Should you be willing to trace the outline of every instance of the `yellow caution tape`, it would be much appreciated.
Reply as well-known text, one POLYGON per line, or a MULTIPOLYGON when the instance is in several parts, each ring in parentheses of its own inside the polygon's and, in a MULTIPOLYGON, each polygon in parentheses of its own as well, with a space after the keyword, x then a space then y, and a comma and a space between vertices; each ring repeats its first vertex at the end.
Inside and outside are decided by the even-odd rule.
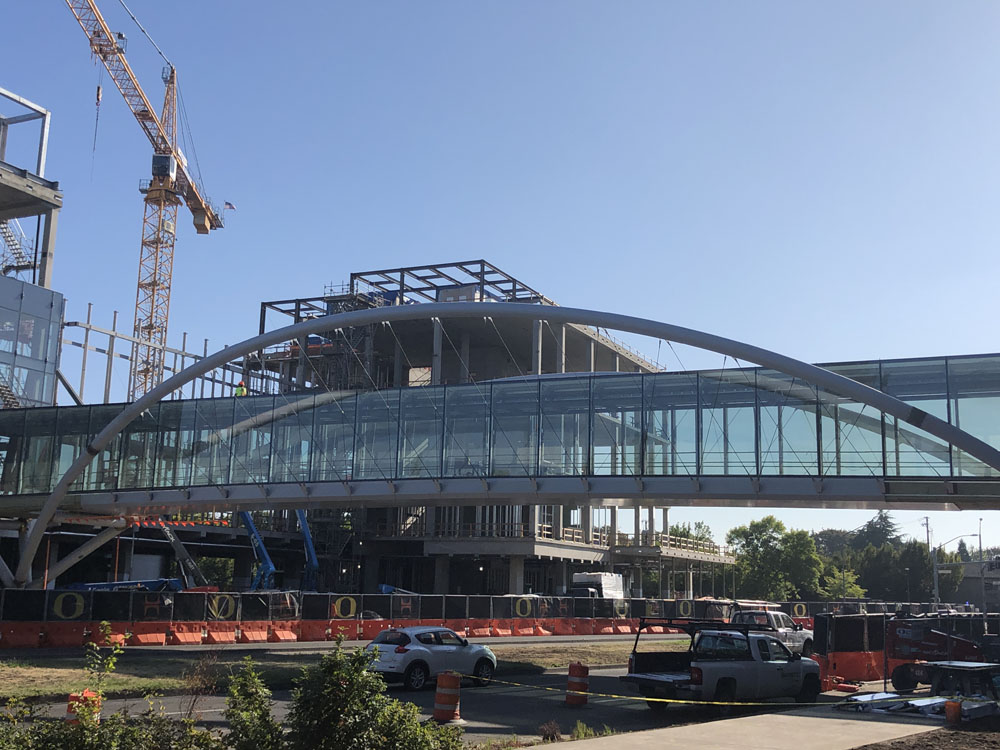
MULTIPOLYGON (((581 691, 501 680, 493 678, 491 682, 499 684, 573 695, 592 697, 604 697, 617 699, 664 703, 669 704, 757 707, 786 707, 833 706, 848 705, 848 697, 837 703, 761 702, 739 701, 717 701, 686 699, 676 699, 615 694, 589 691, 581 691)), ((903 700, 912 700, 903 697, 873 699, 856 705, 863 706, 884 702, 897 702, 903 700)), ((474 675, 457 673, 460 677, 476 680, 480 679, 474 675)), ((951 699, 957 699, 961 696, 927 696, 951 699)), ((975 702, 966 697, 960 698, 967 702, 975 702)))

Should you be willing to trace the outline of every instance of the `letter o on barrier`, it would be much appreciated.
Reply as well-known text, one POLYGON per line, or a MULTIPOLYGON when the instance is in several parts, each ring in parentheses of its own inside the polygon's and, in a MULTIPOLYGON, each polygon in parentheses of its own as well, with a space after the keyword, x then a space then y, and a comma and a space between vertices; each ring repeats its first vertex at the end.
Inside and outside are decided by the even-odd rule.
POLYGON ((75 592, 65 592, 57 595, 53 601, 52 606, 52 612, 58 618, 64 620, 77 620, 82 616, 85 606, 85 601, 83 595, 75 592), (72 611, 66 612, 67 601, 72 602, 72 611))
POLYGON ((333 614, 336 619, 353 619, 357 613, 357 602, 356 598, 348 596, 341 596, 334 601, 333 606, 333 614), (345 612, 345 602, 347 605, 347 609, 345 612))
POLYGON ((515 603, 515 612, 518 617, 529 617, 531 614, 532 603, 530 599, 524 598, 518 598, 515 603))
POLYGON ((687 600, 681 600, 677 602, 678 616, 687 618, 692 616, 693 606, 691 601, 687 600))
POLYGON ((805 603, 800 602, 793 604, 792 609, 792 613, 793 617, 803 618, 807 616, 807 609, 805 603))
POLYGON ((236 612, 236 598, 228 594, 216 594, 208 596, 208 614, 210 619, 215 620, 227 620, 234 619, 236 612))

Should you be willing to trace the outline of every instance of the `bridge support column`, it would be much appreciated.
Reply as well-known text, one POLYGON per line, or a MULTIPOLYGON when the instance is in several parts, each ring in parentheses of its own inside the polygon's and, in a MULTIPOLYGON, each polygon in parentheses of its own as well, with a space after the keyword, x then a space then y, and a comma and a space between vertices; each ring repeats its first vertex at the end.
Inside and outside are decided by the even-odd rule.
POLYGON ((588 505, 580 507, 581 525, 585 544, 592 544, 593 530, 593 508, 588 505))
POLYGON ((566 373, 566 368, 565 343, 566 339, 565 324, 557 324, 554 328, 556 340, 555 356, 556 362, 555 371, 559 373, 566 373))
POLYGON ((509 583, 508 585, 510 594, 524 594, 524 561, 526 559, 522 556, 511 556, 509 564, 509 583))
POLYGON ((405 387, 409 384, 404 382, 403 376, 404 366, 404 353, 398 340, 395 345, 393 360, 393 379, 394 387, 399 388, 405 387))
POLYGON ((689 563, 686 569, 686 594, 687 598, 692 599, 694 598, 694 575, 693 566, 689 563))
POLYGON ((248 550, 239 552, 235 557, 234 563, 233 582, 234 588, 238 590, 245 590, 250 586, 252 579, 252 574, 253 556, 249 549, 248 550))
POLYGON ((531 369, 532 374, 541 374, 542 370, 542 328, 543 322, 540 320, 536 320, 531 323, 532 336, 531 355, 532 356, 531 369))
POLYGON ((443 555, 435 558, 435 562, 434 583, 433 590, 435 594, 449 594, 449 589, 450 557, 443 555))
POLYGON ((651 506, 647 511, 648 542, 650 546, 654 546, 655 532, 655 508, 651 506))
POLYGON ((554 540, 561 540, 563 537, 564 513, 564 509, 562 505, 552 506, 552 536, 554 540))
POLYGON ((468 333, 462 332, 460 339, 460 357, 461 357, 459 377, 458 379, 460 383, 467 383, 471 382, 470 371, 470 337, 468 333))
POLYGON ((435 318, 433 322, 433 342, 431 372, 431 385, 440 385, 442 381, 442 337, 443 331, 442 324, 439 319, 435 318))
POLYGON ((633 546, 638 547, 642 546, 641 519, 641 508, 637 506, 633 508, 634 522, 634 535, 633 546))

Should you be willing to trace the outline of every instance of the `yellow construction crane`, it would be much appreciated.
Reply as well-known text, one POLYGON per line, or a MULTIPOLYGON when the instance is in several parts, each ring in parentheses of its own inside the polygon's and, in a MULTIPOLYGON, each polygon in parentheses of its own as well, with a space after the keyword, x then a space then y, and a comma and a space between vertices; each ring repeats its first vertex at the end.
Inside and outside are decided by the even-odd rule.
POLYGON ((133 336, 139 341, 133 344, 129 383, 129 400, 137 399, 162 381, 170 298, 178 205, 183 201, 191 212, 196 230, 201 235, 223 226, 222 218, 204 197, 188 172, 187 163, 177 144, 177 81, 175 68, 168 64, 162 73, 166 88, 161 117, 157 115, 125 57, 124 35, 112 33, 93 0, 65 0, 87 36, 92 54, 104 65, 154 149, 151 180, 140 188, 144 196, 144 215, 133 336))

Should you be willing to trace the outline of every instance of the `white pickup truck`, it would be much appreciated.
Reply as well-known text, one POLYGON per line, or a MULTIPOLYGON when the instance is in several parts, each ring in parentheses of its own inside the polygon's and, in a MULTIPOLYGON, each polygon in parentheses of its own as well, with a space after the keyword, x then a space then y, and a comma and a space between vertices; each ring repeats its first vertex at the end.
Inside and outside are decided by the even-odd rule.
POLYGON ((760 626, 773 629, 777 638, 783 642, 792 652, 800 653, 804 656, 811 656, 813 652, 813 632, 794 622, 790 616, 783 612, 767 610, 738 610, 731 615, 730 624, 753 627, 760 626))
MULTIPOLYGON (((741 627, 735 628, 724 623, 690 623, 685 626, 691 636, 690 646, 686 652, 654 651, 638 651, 639 639, 647 622, 642 622, 628 664, 628 674, 620 679, 636 686, 640 694, 647 698, 663 698, 691 701, 755 701, 789 696, 802 703, 813 703, 820 692, 820 666, 814 661, 789 651, 773 633, 741 627)), ((670 704, 651 700, 646 703, 655 711, 664 711, 670 704)))

